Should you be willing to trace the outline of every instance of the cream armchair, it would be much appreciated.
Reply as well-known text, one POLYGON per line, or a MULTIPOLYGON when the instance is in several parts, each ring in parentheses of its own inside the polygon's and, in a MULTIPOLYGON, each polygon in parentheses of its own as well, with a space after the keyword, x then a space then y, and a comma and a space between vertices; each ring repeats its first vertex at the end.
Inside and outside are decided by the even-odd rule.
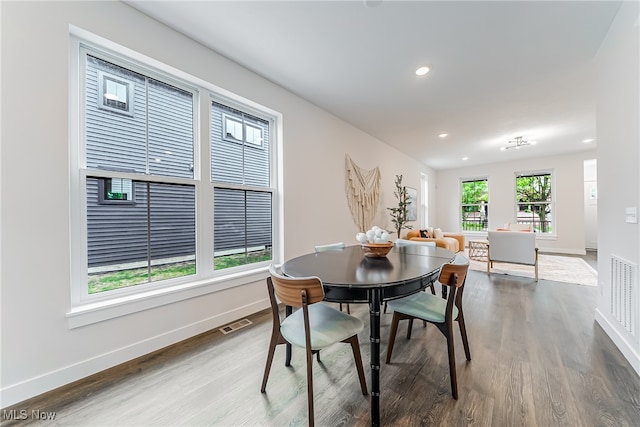
POLYGON ((493 266, 493 262, 500 262, 529 265, 534 266, 535 274, 535 280, 538 281, 538 249, 536 246, 536 234, 531 232, 511 231, 488 231, 488 240, 489 243, 487 261, 487 272, 488 274, 493 266))

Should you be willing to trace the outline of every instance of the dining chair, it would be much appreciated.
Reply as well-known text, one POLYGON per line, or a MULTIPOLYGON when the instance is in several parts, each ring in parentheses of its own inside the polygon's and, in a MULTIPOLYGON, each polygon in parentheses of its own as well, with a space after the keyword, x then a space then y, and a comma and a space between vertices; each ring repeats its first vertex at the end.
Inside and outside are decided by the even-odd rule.
POLYGON ((386 363, 390 364, 395 338, 400 320, 409 320, 406 339, 410 339, 413 320, 418 319, 436 325, 440 331, 445 336, 447 343, 451 386, 453 398, 458 399, 453 330, 453 322, 457 320, 459 327, 466 358, 469 362, 471 359, 462 306, 462 297, 467 273, 469 266, 469 261, 465 256, 458 254, 452 263, 444 264, 441 269, 438 280, 441 284, 450 288, 447 300, 424 292, 419 292, 403 298, 389 302, 389 306, 393 311, 393 315, 386 358, 386 363))
MULTIPOLYGON (((345 243, 343 242, 339 242, 335 243, 322 245, 316 245, 315 247, 315 251, 316 253, 320 252, 331 251, 341 250, 345 248, 345 243)), ((347 313, 350 314, 350 305, 347 303, 346 305, 347 313)), ((339 302, 339 308, 341 312, 343 309, 343 304, 339 302)))
MULTIPOLYGON (((399 247, 410 246, 423 246, 436 247, 435 242, 416 241, 404 239, 396 239, 394 244, 399 247)), ((435 295, 435 290, 434 283, 430 283, 428 286, 430 289, 432 294, 435 295)), ((383 309, 383 313, 386 313, 388 308, 388 304, 386 301, 383 309)))
POLYGON ((322 349, 339 342, 349 343, 351 346, 363 395, 368 395, 357 334, 363 329, 363 322, 359 319, 325 304, 317 304, 324 299, 324 289, 321 281, 318 277, 292 278, 285 277, 276 271, 275 267, 271 265, 269 271, 271 276, 267 278, 267 285, 273 318, 273 324, 272 331, 261 389, 262 394, 266 392, 266 386, 274 355, 277 345, 288 343, 305 349, 306 355, 309 426, 314 426, 313 385, 313 354, 318 353, 322 349), (300 308, 282 320, 280 318, 280 312, 277 300, 288 306, 300 308))

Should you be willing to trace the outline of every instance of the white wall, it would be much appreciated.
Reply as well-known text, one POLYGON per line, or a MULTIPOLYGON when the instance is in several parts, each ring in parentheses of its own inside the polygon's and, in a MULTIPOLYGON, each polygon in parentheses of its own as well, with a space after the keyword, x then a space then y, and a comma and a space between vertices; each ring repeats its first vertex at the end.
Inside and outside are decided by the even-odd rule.
MULTIPOLYGON (((446 231, 460 231, 459 201, 460 197, 460 179, 488 177, 489 183, 489 229, 495 229, 515 220, 515 172, 552 170, 554 175, 555 219, 554 225, 556 237, 537 236, 537 244, 541 251, 548 252, 579 254, 585 254, 583 186, 583 160, 595 157, 593 150, 558 156, 533 158, 446 170, 437 172, 437 193, 436 197, 437 213, 431 225, 441 228, 446 231)), ((469 233, 470 237, 483 237, 487 234, 469 233)), ((527 148, 535 153, 536 146, 527 148)), ((496 156, 503 154, 497 151, 496 156)))
POLYGON ((315 244, 343 240, 353 244, 356 230, 348 210, 344 187, 344 165, 346 153, 363 168, 380 167, 382 174, 382 198, 378 214, 380 226, 390 226, 386 208, 393 205, 394 174, 404 174, 405 184, 419 189, 421 172, 434 176, 430 169, 288 92, 121 3, 115 2, 1 2, 2 83, 1 234, 1 408, 12 404, 267 307, 264 280, 70 330, 65 315, 70 309, 70 244, 68 99, 69 49, 69 25, 74 25, 282 113, 284 118, 284 254, 286 259, 310 251, 315 244))
POLYGON ((625 207, 639 207, 640 201, 640 123, 640 53, 639 2, 624 2, 606 37, 601 46, 597 56, 598 79, 596 96, 597 101, 598 217, 598 270, 600 293, 597 308, 596 319, 640 375, 640 293, 637 274, 632 289, 632 308, 635 324, 635 336, 628 332, 611 314, 611 256, 615 255, 635 264, 640 264, 640 225, 625 223, 625 207))
POLYGON ((597 159, 591 159, 584 162, 584 207, 585 247, 588 249, 593 249, 597 250, 597 236, 598 232, 597 225, 597 208, 598 204, 597 195, 597 159))

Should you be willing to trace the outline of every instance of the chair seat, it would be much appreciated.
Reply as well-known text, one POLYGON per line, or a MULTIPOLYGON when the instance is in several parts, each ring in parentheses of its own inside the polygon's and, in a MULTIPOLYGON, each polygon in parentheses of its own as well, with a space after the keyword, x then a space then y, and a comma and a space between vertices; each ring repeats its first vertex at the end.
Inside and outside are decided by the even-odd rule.
MULTIPOLYGON (((363 330, 363 322, 359 319, 345 313, 339 311, 325 304, 313 304, 308 307, 310 328, 311 344, 312 350, 319 350, 333 344, 347 339, 357 334, 363 330)), ((306 347, 304 328, 303 310, 299 309, 282 321, 281 326, 281 334, 289 343, 301 347, 306 347)))
MULTIPOLYGON (((399 299, 388 302, 388 307, 394 311, 412 316, 421 319, 437 323, 445 323, 445 316, 447 300, 424 292, 418 292, 418 293, 399 299)), ((454 305, 452 314, 454 320, 458 315, 458 309, 454 305)))

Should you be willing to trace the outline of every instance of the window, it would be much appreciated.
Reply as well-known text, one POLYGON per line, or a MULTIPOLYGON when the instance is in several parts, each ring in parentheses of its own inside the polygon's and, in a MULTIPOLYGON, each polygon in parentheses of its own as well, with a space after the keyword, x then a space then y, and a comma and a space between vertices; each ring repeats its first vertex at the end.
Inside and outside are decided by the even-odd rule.
POLYGON ((163 71, 76 40, 78 51, 78 137, 72 136, 72 148, 77 154, 72 162, 72 251, 72 300, 74 307, 176 285, 210 283, 213 287, 232 272, 228 287, 241 282, 236 278, 266 266, 272 259, 274 228, 274 156, 270 139, 277 118, 235 98, 221 98, 210 84, 195 79, 188 81, 174 76, 184 74, 163 65, 163 71), (203 122, 209 127, 209 144, 200 142, 197 130, 203 122), (208 111, 199 109, 201 94, 215 100, 208 111))
POLYGON ((485 177, 484 179, 461 180, 461 209, 462 231, 486 231, 488 224, 489 202, 488 181, 485 177))
POLYGON ((262 146, 263 136, 263 130, 261 126, 256 126, 244 120, 243 117, 235 117, 223 115, 224 121, 224 128, 222 132, 223 139, 240 142, 244 142, 259 146, 262 146))
POLYGON ((553 229, 552 212, 553 214, 552 191, 552 176, 551 172, 540 172, 538 173, 520 173, 516 175, 516 222, 523 224, 532 224, 535 231, 542 233, 552 233, 553 229))
POLYGON ((86 161, 87 293, 94 294, 167 279, 195 274, 195 183, 193 179, 194 148, 194 93, 85 52, 85 114, 84 118, 86 161), (187 184, 175 182, 181 178, 187 179, 187 184), (108 171, 109 177, 103 177, 103 171, 108 171), (121 114, 121 108, 130 114, 121 114), (147 180, 152 176, 157 178, 153 181, 147 180), (104 109, 106 100, 110 102, 104 109))
POLYGON ((214 268, 218 270, 234 266, 269 260, 271 259, 272 236, 272 192, 270 176, 270 163, 269 122, 246 112, 212 100, 210 113, 211 129, 211 161, 212 169, 211 178, 214 185, 214 268), (238 138, 228 139, 231 122, 236 129, 244 129, 243 138, 238 144, 238 138), (226 129, 220 132, 222 123, 226 129), (259 138, 259 144, 254 143, 259 138))

